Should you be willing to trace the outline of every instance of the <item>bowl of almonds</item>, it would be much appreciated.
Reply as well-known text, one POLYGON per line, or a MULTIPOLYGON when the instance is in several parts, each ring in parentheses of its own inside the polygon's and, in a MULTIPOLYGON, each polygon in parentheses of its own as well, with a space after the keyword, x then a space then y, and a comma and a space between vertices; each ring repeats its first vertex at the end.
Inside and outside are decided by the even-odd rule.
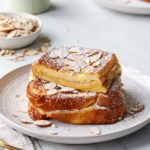
POLYGON ((42 23, 41 22, 38 18, 33 15, 25 13, 0 13, 0 49, 18 49, 27 46, 31 44, 38 38, 42 27, 42 23))

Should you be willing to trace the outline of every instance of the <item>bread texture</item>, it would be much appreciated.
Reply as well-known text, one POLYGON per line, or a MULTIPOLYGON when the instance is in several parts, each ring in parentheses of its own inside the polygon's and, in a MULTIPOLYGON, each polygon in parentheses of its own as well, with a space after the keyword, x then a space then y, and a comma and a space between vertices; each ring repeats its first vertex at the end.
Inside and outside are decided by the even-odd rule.
POLYGON ((111 85, 121 74, 121 68, 119 64, 118 60, 115 54, 110 53, 97 49, 93 49, 78 47, 60 47, 58 48, 54 48, 49 51, 45 54, 38 60, 32 64, 32 71, 35 77, 43 80, 56 83, 64 86, 69 87, 82 91, 86 91, 107 93, 111 85))
POLYGON ((29 102, 28 112, 30 116, 33 120, 48 119, 50 118, 60 120, 60 121, 75 124, 104 124, 113 123, 120 119, 124 118, 126 112, 126 108, 125 101, 121 86, 121 82, 120 79, 115 80, 107 93, 91 92, 85 92, 73 89, 67 88, 63 86, 49 82, 46 82, 36 78, 36 79, 33 80, 29 82, 28 86, 26 91, 29 102), (58 91, 53 94, 48 94, 49 89, 50 90, 55 90, 58 91), (53 89, 52 88, 53 85, 53 89))

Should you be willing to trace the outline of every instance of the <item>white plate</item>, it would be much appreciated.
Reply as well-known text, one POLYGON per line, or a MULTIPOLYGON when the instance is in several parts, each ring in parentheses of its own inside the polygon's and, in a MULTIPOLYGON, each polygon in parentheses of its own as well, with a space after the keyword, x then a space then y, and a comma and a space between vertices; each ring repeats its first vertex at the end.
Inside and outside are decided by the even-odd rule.
POLYGON ((147 124, 150 120, 150 99, 149 101, 150 93, 150 77, 142 73, 137 70, 130 67, 123 67, 123 71, 122 80, 123 78, 125 96, 130 100, 137 102, 141 102, 145 104, 145 110, 137 114, 134 118, 127 117, 122 121, 120 121, 114 124, 106 125, 74 125, 60 122, 54 120, 53 122, 57 124, 58 128, 52 129, 58 132, 58 135, 54 135, 52 136, 47 133, 51 130, 51 127, 41 128, 36 126, 32 124, 24 124, 20 122, 18 118, 17 118, 12 115, 16 115, 22 118, 30 119, 27 113, 23 113, 18 110, 26 111, 27 107, 27 98, 24 102, 15 96, 17 95, 21 95, 25 97, 25 91, 28 80, 30 65, 28 65, 13 71, 5 76, 0 80, 0 112, 1 116, 10 126, 19 131, 25 134, 41 139, 45 140, 59 143, 76 144, 80 144, 93 143, 105 141, 115 139, 124 136, 133 132, 141 128, 147 124), (97 136, 92 136, 89 132, 90 128, 94 126, 97 127, 102 131, 101 135, 97 136), (70 131, 67 130, 70 129, 70 131))
POLYGON ((131 0, 131 2, 127 3, 122 3, 121 0, 95 0, 95 2, 99 5, 101 5, 111 9, 127 13, 137 14, 141 14, 146 15, 150 14, 150 3, 144 2, 140 0, 131 0))

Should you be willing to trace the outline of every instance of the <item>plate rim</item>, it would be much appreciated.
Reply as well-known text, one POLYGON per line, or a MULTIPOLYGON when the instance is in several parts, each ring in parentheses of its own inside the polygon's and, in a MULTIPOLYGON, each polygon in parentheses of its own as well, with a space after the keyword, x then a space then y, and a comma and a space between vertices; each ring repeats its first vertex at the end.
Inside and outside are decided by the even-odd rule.
MULTIPOLYGON (((93 136, 89 135, 83 136, 62 136, 58 135, 60 136, 46 135, 45 134, 41 137, 57 138, 61 139, 66 138, 72 139, 87 138, 93 138, 98 137, 96 138, 100 137, 99 138, 103 136, 103 137, 107 137, 107 136, 119 134, 123 132, 130 131, 128 130, 136 129, 132 132, 127 133, 129 134, 125 134, 118 136, 119 137, 118 138, 132 133, 140 129, 147 124, 150 123, 150 116, 148 115, 141 121, 143 122, 141 122, 136 125, 131 125, 133 126, 124 130, 118 131, 112 133, 102 134, 98 136, 93 136)), ((40 136, 42 135, 37 132, 30 129, 27 129, 27 128, 20 125, 10 120, 0 112, 0 117, 8 123, 8 125, 17 130, 27 135, 31 136, 35 137, 33 134, 36 135, 40 135, 40 136)), ((0 82, 6 78, 11 74, 26 67, 27 67, 27 68, 31 66, 31 64, 28 64, 17 68, 13 70, 1 77, 0 82)), ((133 67, 126 65, 121 64, 122 68, 129 68, 137 72, 137 71, 141 73, 143 74, 141 75, 147 76, 150 80, 150 75, 147 74, 133 67)), ((38 138, 42 139, 40 137, 36 137, 37 138, 38 138)), ((91 142, 94 143, 98 143, 96 142, 91 142)), ((117 137, 115 138, 113 139, 116 139, 117 137)), ((57 142, 60 143, 62 142, 57 142)), ((106 139, 105 141, 107 141, 106 139)))
POLYGON ((150 15, 150 7, 139 6, 135 6, 125 5, 117 3, 109 2, 106 0, 95 0, 96 3, 100 5, 110 9, 113 10, 117 11, 132 14, 130 13, 134 14, 145 15, 150 15), (120 7, 126 9, 126 11, 120 9, 117 7, 120 7), (137 12, 138 11, 140 12, 137 12))

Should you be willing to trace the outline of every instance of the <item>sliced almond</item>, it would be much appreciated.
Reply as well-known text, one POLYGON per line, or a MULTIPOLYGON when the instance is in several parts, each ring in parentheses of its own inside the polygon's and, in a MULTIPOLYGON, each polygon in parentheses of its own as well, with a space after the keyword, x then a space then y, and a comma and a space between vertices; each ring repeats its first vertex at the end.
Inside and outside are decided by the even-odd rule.
POLYGON ((38 54, 38 51, 36 50, 32 50, 26 49, 24 55, 27 56, 33 56, 38 54))
POLYGON ((102 63, 100 61, 96 61, 96 62, 91 65, 95 67, 96 67, 100 65, 102 63))
POLYGON ((21 118, 20 121, 23 123, 28 124, 32 124, 34 123, 25 119, 21 118))
POLYGON ((9 34, 6 32, 0 32, 0 36, 3 36, 5 37, 9 34))
POLYGON ((44 88, 50 90, 55 88, 56 86, 56 84, 54 83, 48 83, 44 85, 44 88))
POLYGON ((15 61, 13 62, 24 61, 24 58, 20 57, 18 57, 12 61, 15 61))
POLYGON ((54 50, 50 52, 50 56, 51 58, 55 58, 59 57, 59 52, 55 50, 54 50))
POLYGON ((52 123, 51 127, 53 128, 57 128, 56 124, 52 123))
POLYGON ((15 37, 15 36, 17 32, 18 31, 14 30, 10 32, 7 36, 7 38, 11 38, 15 37))
POLYGON ((17 56, 13 56, 9 55, 10 56, 5 56, 5 58, 9 60, 13 60, 17 58, 17 56))
POLYGON ((139 112, 143 110, 144 110, 144 104, 140 103, 137 103, 135 106, 130 108, 131 111, 135 112, 139 112))
POLYGON ((79 48, 77 47, 73 47, 69 49, 69 52, 76 53, 78 53, 79 52, 79 48))
POLYGON ((60 49, 59 53, 59 57, 62 59, 67 57, 69 53, 67 49, 60 49))
POLYGON ((102 53, 99 52, 99 53, 93 55, 89 57, 91 63, 95 62, 101 57, 102 53))
POLYGON ((100 129, 96 127, 92 127, 90 130, 90 134, 91 133, 94 135, 100 135, 101 134, 101 130, 100 129))
POLYGON ((56 131, 50 130, 49 133, 51 135, 57 135, 58 133, 56 131))
POLYGON ((0 56, 3 56, 5 54, 5 50, 2 49, 0 52, 0 56))
POLYGON ((60 89, 60 92, 71 92, 75 90, 76 89, 68 87, 64 87, 60 89))
POLYGON ((24 53, 22 52, 17 53, 15 56, 20 57, 24 57, 24 53))
POLYGON ((43 46, 41 46, 41 48, 37 51, 42 52, 46 52, 47 50, 47 48, 43 46))
POLYGON ((47 91, 47 95, 53 95, 58 93, 59 92, 55 89, 52 89, 47 91))
POLYGON ((48 120, 36 120, 38 121, 34 121, 34 124, 40 127, 46 127, 51 126, 52 122, 48 120))
POLYGON ((24 101, 25 100, 23 96, 21 96, 18 98, 22 101, 24 101))

